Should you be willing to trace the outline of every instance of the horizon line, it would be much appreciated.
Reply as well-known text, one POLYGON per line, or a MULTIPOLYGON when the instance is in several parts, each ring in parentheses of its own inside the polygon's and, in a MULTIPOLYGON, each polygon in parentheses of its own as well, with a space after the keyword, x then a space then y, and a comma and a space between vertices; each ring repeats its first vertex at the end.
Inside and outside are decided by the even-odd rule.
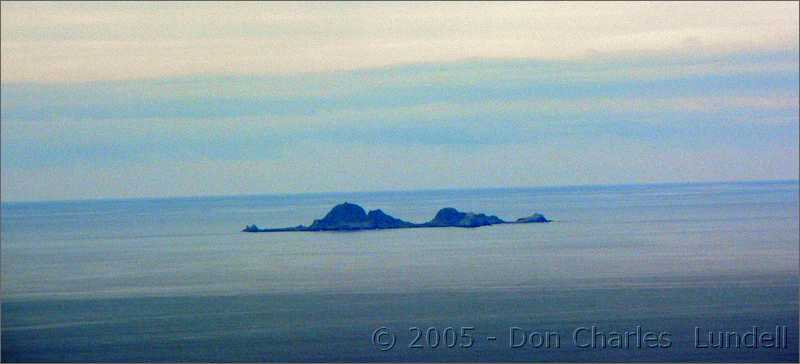
POLYGON ((0 205, 19 204, 64 203, 114 201, 161 200, 215 198, 231 198, 277 196, 286 196, 340 195, 351 194, 396 193, 419 192, 454 191, 506 190, 523 189, 546 189, 588 187, 612 187, 658 185, 707 184, 735 184, 758 183, 784 183, 791 182, 800 183, 800 176, 795 179, 752 179, 701 181, 674 181, 631 183, 598 183, 554 185, 519 186, 497 187, 454 187, 381 190, 345 191, 313 192, 255 193, 231 194, 183 195, 126 197, 103 197, 31 200, 0 200, 0 205))

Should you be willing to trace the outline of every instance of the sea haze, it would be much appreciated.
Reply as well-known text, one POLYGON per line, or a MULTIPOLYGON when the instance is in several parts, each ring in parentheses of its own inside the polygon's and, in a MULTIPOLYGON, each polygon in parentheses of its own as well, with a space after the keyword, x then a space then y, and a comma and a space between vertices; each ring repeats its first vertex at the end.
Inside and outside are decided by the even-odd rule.
POLYGON ((9 361, 463 361, 798 361, 798 251, 800 247, 798 181, 715 183, 251 196, 19 203, 2 203, 2 361, 9 361), (347 201, 412 222, 426 222, 442 207, 492 214, 509 221, 538 211, 555 222, 547 224, 512 224, 474 228, 442 228, 347 232, 241 233, 247 223, 271 228, 307 224, 323 216, 333 205, 347 201), (604 333, 637 330, 670 333, 670 348, 578 348, 572 344, 574 329, 595 326, 604 333), (695 348, 695 326, 706 332, 759 330, 775 332, 775 326, 786 326, 786 348, 695 348), (415 335, 408 327, 446 329, 472 327, 473 347, 408 348, 415 335), (509 347, 509 328, 560 334, 560 348, 509 347), (383 326, 396 337, 396 346, 385 351, 372 340, 374 331, 383 326))

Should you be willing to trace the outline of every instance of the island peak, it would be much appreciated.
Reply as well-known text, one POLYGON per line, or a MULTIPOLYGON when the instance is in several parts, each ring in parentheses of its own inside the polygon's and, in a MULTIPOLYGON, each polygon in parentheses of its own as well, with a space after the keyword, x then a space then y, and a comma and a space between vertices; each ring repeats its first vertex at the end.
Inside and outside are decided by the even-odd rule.
POLYGON ((481 213, 465 212, 461 212, 452 207, 448 207, 439 210, 434 218, 425 225, 436 227, 476 227, 504 223, 506 222, 494 215, 488 216, 481 213))

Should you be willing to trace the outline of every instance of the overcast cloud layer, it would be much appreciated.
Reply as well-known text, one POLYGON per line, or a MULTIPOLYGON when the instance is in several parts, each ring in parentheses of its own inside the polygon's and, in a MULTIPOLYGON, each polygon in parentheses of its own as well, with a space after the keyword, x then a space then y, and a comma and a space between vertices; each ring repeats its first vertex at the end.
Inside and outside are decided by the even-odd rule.
POLYGON ((2 201, 19 200, 476 187, 798 178, 798 3, 743 3, 401 4, 322 3, 318 4, 2 3, 2 201))

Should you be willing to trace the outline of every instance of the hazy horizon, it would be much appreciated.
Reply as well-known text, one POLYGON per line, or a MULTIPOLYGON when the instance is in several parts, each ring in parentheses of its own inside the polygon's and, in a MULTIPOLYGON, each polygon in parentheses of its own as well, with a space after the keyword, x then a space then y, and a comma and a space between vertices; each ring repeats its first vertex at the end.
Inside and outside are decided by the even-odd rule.
POLYGON ((0 201, 3 204, 47 203, 74 202, 141 200, 212 198, 259 196, 310 196, 317 195, 394 193, 407 193, 437 191, 478 191, 501 190, 526 190, 595 187, 636 186, 681 185, 746 184, 754 184, 763 183, 770 184, 775 183, 800 182, 800 179, 771 179, 769 180, 730 180, 724 181, 720 180, 698 181, 660 181, 640 183, 620 183, 557 185, 519 186, 486 186, 455 188, 434 188, 369 190, 314 191, 277 193, 262 192, 239 194, 182 195, 123 197, 106 197, 75 199, 14 200, 4 200, 0 201))

